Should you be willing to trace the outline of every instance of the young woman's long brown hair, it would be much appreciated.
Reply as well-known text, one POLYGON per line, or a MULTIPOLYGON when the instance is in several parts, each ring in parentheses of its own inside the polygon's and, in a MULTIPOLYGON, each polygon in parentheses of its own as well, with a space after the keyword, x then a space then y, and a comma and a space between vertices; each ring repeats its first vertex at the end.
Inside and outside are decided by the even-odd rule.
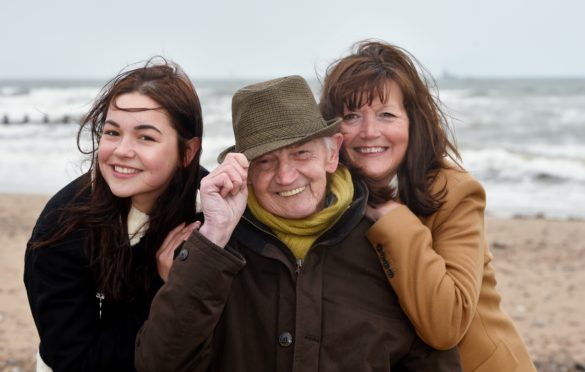
MULTIPOLYGON (((332 63, 326 71, 320 98, 320 110, 326 121, 343 115, 344 109, 351 110, 371 104, 376 97, 384 103, 387 93, 385 87, 389 80, 396 82, 401 89, 404 99, 404 106, 408 114, 409 124, 409 142, 405 157, 397 172, 399 197, 416 215, 426 216, 433 214, 441 205, 446 191, 432 194, 430 188, 434 181, 437 169, 448 166, 444 157, 449 157, 457 164, 460 157, 454 142, 450 137, 451 133, 446 116, 440 106, 440 101, 431 94, 431 85, 435 86, 434 82, 417 60, 406 51, 396 46, 382 42, 366 40, 355 44, 351 54, 332 63)), ((357 170, 351 170, 364 178, 370 189, 370 202, 376 204, 390 198, 393 193, 390 186, 382 189, 373 187, 371 182, 357 170)), ((342 151, 342 161, 345 159, 342 151)))
POLYGON ((53 230, 43 235, 42 240, 30 243, 34 249, 49 249, 51 245, 79 228, 84 232, 84 243, 99 290, 107 297, 113 300, 129 299, 134 291, 150 291, 150 285, 157 274, 155 254, 170 230, 181 223, 194 221, 196 196, 199 184, 199 161, 201 149, 187 167, 178 167, 170 184, 158 199, 149 214, 149 226, 145 236, 148 261, 141 272, 131 272, 132 251, 128 237, 127 218, 131 205, 131 198, 119 198, 112 194, 100 171, 97 156, 97 150, 108 108, 115 103, 117 97, 129 93, 140 93, 154 100, 168 115, 178 135, 179 158, 183 164, 186 157, 186 143, 193 138, 201 138, 203 126, 199 99, 189 78, 176 64, 163 60, 150 60, 142 67, 123 72, 107 83, 86 116, 82 119, 76 142, 80 151, 89 156, 90 169, 82 178, 80 187, 73 202, 57 214, 53 230), (90 150, 84 150, 82 144, 84 135, 89 132, 91 139, 90 150))

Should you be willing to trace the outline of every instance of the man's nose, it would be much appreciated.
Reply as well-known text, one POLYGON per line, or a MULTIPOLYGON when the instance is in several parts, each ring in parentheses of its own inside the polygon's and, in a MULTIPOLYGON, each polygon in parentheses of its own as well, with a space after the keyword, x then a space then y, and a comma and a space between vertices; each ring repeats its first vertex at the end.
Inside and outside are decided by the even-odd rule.
POLYGON ((298 174, 296 169, 288 160, 278 161, 278 166, 276 172, 276 181, 280 184, 286 185, 294 182, 298 174))

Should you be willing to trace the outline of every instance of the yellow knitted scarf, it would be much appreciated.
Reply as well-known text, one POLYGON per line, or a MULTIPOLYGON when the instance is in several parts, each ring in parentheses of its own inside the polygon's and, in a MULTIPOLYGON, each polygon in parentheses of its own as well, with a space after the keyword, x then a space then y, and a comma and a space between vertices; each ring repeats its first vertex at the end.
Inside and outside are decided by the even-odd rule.
POLYGON ((334 197, 334 201, 322 210, 304 219, 288 219, 273 215, 260 206, 255 195, 252 186, 249 187, 248 206, 254 216, 264 224, 272 229, 280 240, 285 243, 297 259, 303 259, 315 240, 337 221, 346 210, 353 198, 354 189, 350 173, 344 166, 340 165, 336 172, 332 175, 329 181, 330 192, 334 197))

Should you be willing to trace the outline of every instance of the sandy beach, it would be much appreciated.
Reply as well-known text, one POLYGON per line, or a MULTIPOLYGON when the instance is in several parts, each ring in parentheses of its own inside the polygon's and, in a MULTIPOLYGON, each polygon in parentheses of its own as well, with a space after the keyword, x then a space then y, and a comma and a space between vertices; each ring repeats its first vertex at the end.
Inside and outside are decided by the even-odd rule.
MULTIPOLYGON (((585 307, 585 292, 583 288, 585 281, 585 221, 562 221, 528 218, 507 219, 488 217, 486 223, 498 280, 498 288, 504 299, 503 307, 512 316, 526 343, 539 371, 585 371, 585 320, 582 315, 585 307)), ((24 252, 26 243, 37 217, 49 196, 5 194, 0 194, 0 371, 34 371, 34 358, 38 342, 38 336, 30 312, 22 279, 24 252)))

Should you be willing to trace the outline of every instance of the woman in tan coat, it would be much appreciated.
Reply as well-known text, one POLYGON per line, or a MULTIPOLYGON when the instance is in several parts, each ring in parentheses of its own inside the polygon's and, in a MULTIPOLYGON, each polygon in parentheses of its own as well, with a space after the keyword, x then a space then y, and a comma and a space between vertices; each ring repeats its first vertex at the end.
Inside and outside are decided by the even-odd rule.
POLYGON ((484 234, 485 193, 481 185, 458 164, 459 155, 453 141, 449 139, 447 121, 436 99, 431 95, 424 76, 417 69, 416 60, 401 48, 381 42, 367 41, 357 44, 355 52, 335 62, 328 68, 321 96, 320 108, 325 119, 342 116, 341 131, 344 137, 342 156, 346 164, 367 181, 371 193, 367 215, 375 222, 366 234, 378 254, 383 268, 403 307, 422 339, 435 348, 442 349, 459 346, 463 371, 536 371, 527 350, 510 317, 502 311, 489 249, 484 234))

